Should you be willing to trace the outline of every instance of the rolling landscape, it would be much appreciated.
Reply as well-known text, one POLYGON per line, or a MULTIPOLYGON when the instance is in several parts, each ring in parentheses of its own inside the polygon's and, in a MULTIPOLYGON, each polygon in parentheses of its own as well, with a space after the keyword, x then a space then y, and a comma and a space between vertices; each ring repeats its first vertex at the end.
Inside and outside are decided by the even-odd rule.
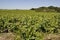
POLYGON ((49 6, 45 7, 47 6, 36 7, 38 8, 33 7, 27 10, 26 8, 25 10, 19 9, 4 9, 0 8, 0 40, 60 40, 60 7, 55 6, 51 5, 49 6))

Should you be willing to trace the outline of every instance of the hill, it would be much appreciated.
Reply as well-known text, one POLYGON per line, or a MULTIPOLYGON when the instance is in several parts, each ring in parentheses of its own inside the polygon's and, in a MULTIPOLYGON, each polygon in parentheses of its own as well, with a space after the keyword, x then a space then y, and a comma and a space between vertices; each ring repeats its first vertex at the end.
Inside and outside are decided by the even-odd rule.
POLYGON ((37 12, 60 12, 60 7, 48 6, 50 7, 45 7, 33 8, 30 10, 35 10, 37 12))

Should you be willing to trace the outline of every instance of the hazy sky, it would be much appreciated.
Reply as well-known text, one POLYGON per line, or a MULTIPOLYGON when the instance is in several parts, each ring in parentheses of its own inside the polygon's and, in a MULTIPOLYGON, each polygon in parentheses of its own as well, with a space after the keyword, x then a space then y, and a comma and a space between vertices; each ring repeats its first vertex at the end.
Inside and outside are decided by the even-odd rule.
POLYGON ((55 6, 59 6, 60 8, 60 0, 0 0, 0 9, 28 9, 37 7, 44 6, 52 6, 50 5, 55 6))

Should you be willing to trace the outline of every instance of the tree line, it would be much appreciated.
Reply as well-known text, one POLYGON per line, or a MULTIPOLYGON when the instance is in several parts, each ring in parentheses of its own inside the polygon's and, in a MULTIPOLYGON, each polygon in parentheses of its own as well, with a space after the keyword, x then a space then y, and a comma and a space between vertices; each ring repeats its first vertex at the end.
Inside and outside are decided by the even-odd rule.
POLYGON ((29 10, 35 10, 37 12, 60 12, 60 7, 50 6, 46 7, 42 7, 36 8, 32 8, 29 10))

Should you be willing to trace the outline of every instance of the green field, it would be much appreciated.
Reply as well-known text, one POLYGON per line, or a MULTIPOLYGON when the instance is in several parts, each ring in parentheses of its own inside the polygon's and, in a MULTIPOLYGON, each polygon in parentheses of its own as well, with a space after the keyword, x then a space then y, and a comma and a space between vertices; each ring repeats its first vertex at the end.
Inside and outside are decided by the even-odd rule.
POLYGON ((15 40, 43 40, 45 34, 55 34, 55 33, 59 34, 60 32, 60 13, 54 12, 36 12, 32 10, 0 10, 0 33, 9 33, 10 32, 16 35, 15 40))

